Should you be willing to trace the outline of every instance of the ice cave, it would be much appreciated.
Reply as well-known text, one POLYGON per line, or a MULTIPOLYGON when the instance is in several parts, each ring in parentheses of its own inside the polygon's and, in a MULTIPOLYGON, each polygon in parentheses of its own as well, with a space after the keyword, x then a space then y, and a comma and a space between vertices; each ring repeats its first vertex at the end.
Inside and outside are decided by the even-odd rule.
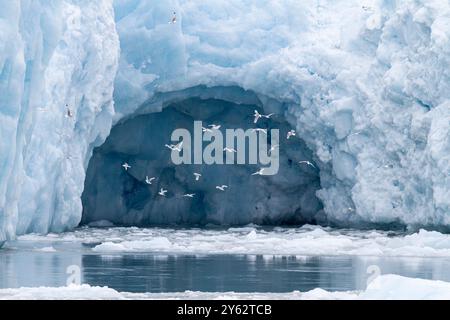
MULTIPOLYGON (((160 97, 156 100, 147 102, 131 117, 126 118, 114 126, 109 137, 103 145, 95 149, 88 168, 83 197, 83 223, 106 220, 118 225, 130 225, 139 226, 176 224, 183 225, 243 225, 251 223, 276 225, 289 224, 316 223, 321 217, 322 205, 315 193, 320 189, 319 170, 311 166, 300 166, 299 161, 314 161, 312 153, 300 138, 280 139, 279 170, 274 176, 251 176, 260 169, 257 164, 190 164, 176 165, 171 162, 169 150, 164 148, 176 128, 192 128, 195 120, 220 125, 223 131, 226 127, 249 129, 254 127, 253 113, 255 109, 268 113, 283 114, 283 104, 272 103, 263 111, 263 105, 255 94, 236 87, 222 87, 208 88, 200 86, 160 97), (161 197, 158 192, 162 186, 169 190, 167 197, 161 197), (228 192, 220 192, 215 187, 222 184, 229 186, 228 192), (147 176, 158 178, 150 185, 145 182, 147 176), (146 113, 157 105, 163 109, 159 112, 146 113), (192 192, 196 195, 194 199, 182 197, 187 192, 192 192), (127 170, 119 170, 124 162, 132 166, 127 170), (194 176, 194 171, 202 175, 198 182, 194 176)), ((283 138, 293 128, 282 116, 258 121, 258 127, 267 130, 278 128, 283 138)))
POLYGON ((371 226, 444 229, 450 227, 450 82, 447 72, 450 66, 448 27, 449 6, 427 1, 370 1, 370 10, 362 9, 357 1, 294 1, 215 1, 180 1, 112 0, 90 1, 69 0, 55 3, 44 1, 0 1, 0 237, 0 242, 28 233, 62 232, 79 226, 106 220, 118 225, 196 225, 293 224, 312 223, 359 227, 371 226), (164 145, 170 142, 170 133, 176 126, 189 127, 194 119, 233 128, 251 128, 253 110, 276 114, 273 118, 260 120, 260 128, 280 128, 280 173, 273 176, 251 176, 259 168, 255 165, 205 166, 171 165, 164 145), (161 186, 169 190, 165 201, 156 195, 161 186), (186 191, 199 194, 194 200, 179 198, 186 191), (231 185, 226 193, 215 192, 215 185, 231 185), (145 183, 146 175, 159 177, 152 186, 145 183), (296 130, 296 137, 288 141, 285 136, 288 130, 296 130), (196 183, 193 179, 193 172, 202 172, 202 179, 196 183), (177 23, 169 23, 174 9, 177 13, 177 23), (315 167, 298 165, 301 160, 312 162, 315 167), (132 165, 129 170, 122 170, 123 161, 132 165))

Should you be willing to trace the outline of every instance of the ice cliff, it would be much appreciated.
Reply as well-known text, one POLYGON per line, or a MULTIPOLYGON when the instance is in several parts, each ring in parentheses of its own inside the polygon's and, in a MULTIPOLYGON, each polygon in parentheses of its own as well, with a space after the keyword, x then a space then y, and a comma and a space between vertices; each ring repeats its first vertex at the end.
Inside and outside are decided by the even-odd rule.
MULTIPOLYGON (((302 156, 307 156, 318 166, 317 177, 297 172, 300 184, 293 183, 289 199, 298 198, 306 218, 343 225, 363 226, 369 224, 445 227, 450 225, 450 89, 450 5, 442 1, 221 1, 151 1, 147 0, 85 1, 18 1, 0 0, 0 33, 0 240, 29 232, 61 231, 76 226, 83 215, 81 198, 87 172, 84 221, 107 218, 107 211, 97 216, 94 204, 115 196, 99 190, 98 176, 109 176, 101 168, 109 168, 113 162, 98 162, 96 155, 90 164, 93 148, 102 145, 114 123, 113 134, 97 154, 115 151, 115 157, 105 156, 106 161, 139 160, 139 146, 129 147, 123 141, 145 131, 152 135, 152 127, 129 124, 170 107, 184 108, 196 99, 222 104, 255 106, 266 112, 276 112, 282 124, 296 129, 302 156), (74 109, 74 118, 65 117, 65 104, 74 109), (311 195, 306 181, 320 182, 311 195), (320 201, 320 205, 312 206, 304 195, 320 201), (175 11, 177 23, 169 24, 175 11)), ((128 222, 152 222, 154 217, 145 213, 153 195, 142 193, 136 183, 145 174, 137 170, 109 182, 129 184, 120 192, 123 214, 133 215, 128 222), (129 195, 139 193, 137 203, 129 195)), ((146 150, 143 168, 150 168, 152 150, 146 150)), ((207 203, 211 210, 220 209, 221 203, 212 200, 207 203)), ((284 181, 274 181, 274 187, 284 186, 284 181)), ((237 222, 253 222, 253 212, 246 220, 237 222)), ((162 122, 158 120, 153 132, 157 131, 162 122)), ((274 211, 264 213, 269 220, 274 211)), ((222 211, 216 222, 227 215, 222 211)), ((293 216, 297 207, 292 203, 293 216)))
POLYGON ((61 231, 77 226, 81 216, 81 205, 80 196, 83 189, 84 174, 93 146, 105 139, 111 126, 113 110, 112 95, 119 53, 119 43, 113 17, 113 10, 110 1, 20 1, 1 0, 0 6, 0 240, 29 232, 61 231), (67 109, 72 109, 73 118, 66 117, 67 109))

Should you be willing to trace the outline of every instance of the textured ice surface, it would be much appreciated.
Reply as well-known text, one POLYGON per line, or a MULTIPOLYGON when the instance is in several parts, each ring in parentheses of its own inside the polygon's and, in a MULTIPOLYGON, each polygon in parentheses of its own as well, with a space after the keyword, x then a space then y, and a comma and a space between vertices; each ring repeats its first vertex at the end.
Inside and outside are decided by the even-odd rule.
POLYGON ((383 299, 390 300, 394 299, 405 300, 445 300, 450 299, 450 283, 441 281, 410 278, 394 275, 381 275, 374 279, 363 292, 331 292, 320 289, 316 289, 306 292, 295 291, 284 293, 248 293, 226 292, 205 292, 191 291, 172 293, 136 293, 120 292, 107 287, 95 287, 85 284, 77 286, 73 285, 66 287, 49 287, 6 289, 0 289, 0 300, 5 299, 21 300, 26 299, 45 299, 50 300, 59 299, 104 299, 108 300, 147 299, 180 299, 199 300, 222 299, 228 300, 241 299, 273 300, 280 299, 305 300, 364 300, 383 299))
POLYGON ((52 243, 56 241, 81 242, 87 245, 92 251, 103 254, 120 253, 128 253, 195 254, 246 254, 263 255, 263 259, 276 259, 282 255, 314 256, 319 255, 331 256, 338 255, 371 256, 436 257, 450 257, 450 236, 438 232, 422 230, 416 233, 406 235, 383 231, 374 231, 342 230, 306 225, 300 228, 282 228, 278 227, 270 230, 251 225, 245 227, 224 229, 224 230, 150 228, 81 228, 71 232, 42 236, 34 234, 19 236, 19 241, 35 241, 52 243))
POLYGON ((83 189, 85 171, 93 146, 108 135, 112 120, 113 108, 112 99, 113 83, 117 67, 119 44, 113 17, 113 11, 110 1, 104 0, 92 2, 80 1, 20 1, 0 0, 0 210, 0 240, 29 232, 61 231, 75 227, 79 223, 82 211, 80 196, 83 189), (73 112, 73 118, 66 117, 68 107, 73 112))
POLYGON ((0 25, 0 200, 0 240, 29 232, 61 231, 73 227, 80 221, 82 209, 80 200, 86 171, 93 147, 102 143, 110 131, 111 123, 138 113, 156 112, 174 101, 195 97, 218 98, 235 103, 243 102, 242 93, 224 94, 224 87, 240 87, 255 93, 264 110, 277 110, 297 131, 310 150, 320 170, 321 189, 317 192, 329 220, 342 225, 374 223, 384 223, 444 227, 450 225, 450 80, 447 72, 450 62, 450 5, 444 1, 312 1, 168 1, 128 0, 84 2, 76 0, 54 3, 1 0, 0 25), (64 118, 66 102, 74 110, 74 118, 64 118), (177 12, 177 23, 169 24, 173 11, 177 12), (213 90, 198 90, 198 84, 213 90))
POLYGON ((63 300, 67 299, 74 300, 83 299, 106 300, 162 300, 176 300, 180 299, 197 300, 249 300, 275 300, 279 299, 296 300, 348 300, 357 298, 357 294, 352 292, 330 292, 320 289, 316 289, 302 293, 298 291, 283 293, 251 293, 229 292, 208 292, 190 291, 170 293, 139 293, 119 292, 113 289, 106 287, 99 287, 83 284, 83 285, 63 287, 44 287, 30 288, 26 287, 15 289, 0 289, 0 300, 63 300))
MULTIPOLYGON (((404 1, 395 3, 386 1, 308 1, 249 1, 211 1, 207 3, 187 1, 161 3, 156 6, 147 1, 118 1, 115 8, 118 31, 121 39, 121 59, 115 94, 116 107, 119 113, 127 114, 143 103, 142 111, 160 110, 166 101, 179 98, 175 94, 153 102, 154 92, 181 90, 197 85, 216 86, 237 86, 256 92, 266 111, 277 106, 313 152, 320 168, 321 188, 318 192, 329 220, 342 224, 365 222, 440 226, 449 224, 450 198, 450 110, 449 97, 450 81, 445 71, 449 66, 449 4, 437 1, 404 1), (168 24, 168 13, 174 10, 178 13, 178 24, 168 24), (161 55, 160 51, 168 49, 171 54, 161 55)), ((238 100, 240 96, 231 96, 226 99, 238 100)), ((200 93, 190 92, 195 97, 200 93)))

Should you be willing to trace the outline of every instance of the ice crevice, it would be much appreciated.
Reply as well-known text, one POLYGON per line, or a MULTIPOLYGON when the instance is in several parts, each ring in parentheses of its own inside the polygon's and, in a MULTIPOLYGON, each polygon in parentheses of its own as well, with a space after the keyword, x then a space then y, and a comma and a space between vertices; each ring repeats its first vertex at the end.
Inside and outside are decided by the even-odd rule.
MULTIPOLYGON (((315 163, 319 170, 310 176, 312 183, 306 183, 308 174, 291 175, 298 197, 290 196, 291 212, 308 212, 297 221, 323 222, 335 225, 362 227, 373 226, 448 229, 450 222, 450 80, 446 72, 450 65, 449 4, 437 1, 406 1, 399 3, 365 0, 364 9, 359 1, 280 1, 216 1, 206 4, 201 1, 166 1, 158 3, 142 0, 67 1, 52 5, 43 1, 14 3, 3 0, 0 23, 0 80, 0 241, 30 232, 58 232, 78 226, 84 212, 86 221, 103 217, 107 213, 81 199, 82 191, 88 192, 97 155, 93 150, 126 146, 117 135, 121 127, 136 123, 136 133, 153 129, 137 123, 162 120, 171 109, 180 118, 182 105, 194 109, 201 105, 230 106, 230 118, 246 108, 257 107, 265 111, 276 110, 281 126, 296 128, 303 155, 315 163), (73 109, 74 118, 64 117, 66 103, 73 109), (178 23, 168 24, 175 10, 178 23), (304 193, 311 202, 301 202, 304 193), (305 205, 317 203, 306 211, 305 205)), ((136 212, 119 217, 119 213, 109 212, 118 224, 165 223, 153 213, 141 216, 136 212)), ((245 223, 256 216, 236 213, 229 217, 193 220, 186 218, 168 220, 188 223, 207 222, 245 223)), ((151 198, 139 196, 121 208, 147 207, 151 198)), ((293 221, 279 209, 280 219, 268 222, 293 221)), ((209 199, 210 208, 219 208, 218 202, 209 199)), ((265 217, 276 217, 276 209, 271 210, 265 217)), ((181 213, 183 208, 165 208, 181 213)), ((199 217, 209 217, 208 213, 199 212, 199 217)), ((186 183, 178 176, 177 184, 186 183)))

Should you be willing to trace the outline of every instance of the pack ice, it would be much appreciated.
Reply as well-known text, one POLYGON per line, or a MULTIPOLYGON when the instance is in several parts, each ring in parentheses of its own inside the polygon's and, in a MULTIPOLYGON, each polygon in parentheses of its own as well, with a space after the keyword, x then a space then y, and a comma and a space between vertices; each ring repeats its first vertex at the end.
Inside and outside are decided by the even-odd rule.
POLYGON ((450 5, 444 1, 272 1, 250 0, 174 1, 120 0, 80 1, 18 1, 0 0, 0 188, 0 242, 30 232, 60 232, 93 221, 106 220, 122 225, 180 224, 317 223, 362 227, 371 225, 443 228, 450 226, 450 76, 450 5), (280 173, 273 177, 248 177, 255 168, 250 166, 206 167, 172 166, 163 153, 163 145, 170 142, 168 134, 177 124, 187 125, 196 119, 229 127, 250 127, 254 109, 276 115, 259 123, 267 128, 277 127, 283 132, 296 129, 296 139, 280 141, 280 173), (190 203, 182 202, 177 195, 192 189, 200 196, 190 203), (157 187, 172 187, 166 200, 157 197, 157 187), (202 184, 195 184, 189 177, 197 170, 203 170, 202 184), (213 189, 216 184, 230 184, 229 193, 219 194, 213 189), (159 178, 153 187, 146 186, 144 179, 150 173, 159 178), (301 160, 311 161, 316 168, 298 165, 301 160), (132 166, 127 172, 120 167, 125 161, 132 166))

